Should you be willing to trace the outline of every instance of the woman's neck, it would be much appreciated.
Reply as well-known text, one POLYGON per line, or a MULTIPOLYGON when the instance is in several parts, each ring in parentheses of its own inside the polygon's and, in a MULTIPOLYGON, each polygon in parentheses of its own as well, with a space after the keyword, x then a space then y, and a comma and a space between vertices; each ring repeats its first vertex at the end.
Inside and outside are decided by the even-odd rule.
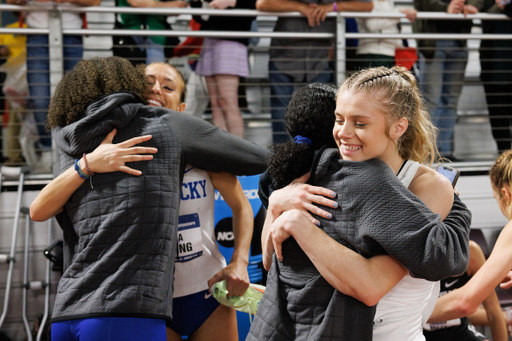
POLYGON ((381 160, 383 161, 392 169, 395 174, 399 174, 398 173, 403 164, 405 160, 397 154, 394 155, 388 158, 381 160))

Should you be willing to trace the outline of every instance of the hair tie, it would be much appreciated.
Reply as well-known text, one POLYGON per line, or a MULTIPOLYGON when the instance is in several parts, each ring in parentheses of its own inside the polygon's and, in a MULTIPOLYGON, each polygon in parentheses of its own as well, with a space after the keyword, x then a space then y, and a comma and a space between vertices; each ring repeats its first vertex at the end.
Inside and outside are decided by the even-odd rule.
POLYGON ((302 135, 298 135, 294 137, 294 142, 298 144, 308 144, 306 145, 310 146, 312 145, 312 141, 309 138, 301 136, 302 135))

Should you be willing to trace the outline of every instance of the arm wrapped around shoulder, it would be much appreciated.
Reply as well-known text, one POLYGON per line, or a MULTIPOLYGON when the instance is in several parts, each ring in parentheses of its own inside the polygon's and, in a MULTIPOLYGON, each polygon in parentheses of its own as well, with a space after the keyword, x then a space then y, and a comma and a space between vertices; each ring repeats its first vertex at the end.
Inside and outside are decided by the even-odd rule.
POLYGON ((394 173, 377 164, 378 171, 369 167, 362 168, 358 173, 359 186, 370 181, 364 190, 352 191, 351 198, 356 204, 353 211, 358 232, 358 237, 354 240, 361 243, 362 254, 367 256, 386 253, 394 257, 408 269, 412 276, 434 281, 463 273, 467 268, 469 260, 469 234, 471 222, 471 213, 463 203, 457 198, 454 202, 450 213, 443 222, 439 215, 434 213, 419 199, 401 184, 394 173))
POLYGON ((179 138, 184 154, 186 162, 194 166, 204 170, 216 172, 225 172, 236 175, 254 175, 263 173, 268 166, 269 154, 265 149, 249 141, 242 139, 219 128, 199 118, 189 115, 168 110, 166 110, 166 118, 171 128, 179 138))

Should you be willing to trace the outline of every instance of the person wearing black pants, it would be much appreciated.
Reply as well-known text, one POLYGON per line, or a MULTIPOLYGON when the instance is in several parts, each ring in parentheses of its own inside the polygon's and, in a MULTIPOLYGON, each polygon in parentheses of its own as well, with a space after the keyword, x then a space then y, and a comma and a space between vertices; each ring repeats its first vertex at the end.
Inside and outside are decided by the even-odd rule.
MULTIPOLYGON (((499 154, 500 153, 511 148, 512 135, 511 131, 512 125, 512 116, 511 112, 512 106, 512 73, 510 70, 510 65, 512 58, 512 41, 508 40, 482 40, 480 48, 481 80, 483 83, 486 96, 487 104, 493 136, 497 144, 499 154)), ((500 20, 488 21, 482 20, 482 28, 484 34, 508 34, 512 33, 512 22, 505 20, 500 20)), ((510 4, 506 6, 500 5, 492 0, 486 0, 482 12, 495 13, 504 13, 512 17, 512 7, 510 4)))

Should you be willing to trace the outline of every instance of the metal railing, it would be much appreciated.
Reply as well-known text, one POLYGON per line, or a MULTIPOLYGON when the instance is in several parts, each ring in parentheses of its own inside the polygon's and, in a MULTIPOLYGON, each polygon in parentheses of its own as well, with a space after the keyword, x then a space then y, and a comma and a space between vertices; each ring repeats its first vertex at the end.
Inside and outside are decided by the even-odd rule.
MULTIPOLYGON (((62 29, 61 12, 100 13, 154 14, 165 15, 178 15, 182 14, 197 15, 247 16, 251 17, 266 16, 289 17, 302 17, 299 12, 282 13, 264 12, 253 10, 223 10, 168 8, 170 9, 156 8, 97 7, 63 8, 55 4, 53 9, 48 11, 50 16, 50 29, 14 28, 0 28, 0 34, 48 34, 50 39, 50 60, 55 60, 62 56, 62 35, 74 35, 121 36, 125 35, 142 36, 207 37, 242 38, 285 38, 336 39, 337 54, 336 61, 337 68, 336 72, 338 85, 342 83, 345 78, 345 56, 346 52, 345 39, 362 39, 375 38, 402 39, 451 39, 506 40, 512 39, 512 34, 495 35, 491 34, 419 34, 349 33, 345 32, 345 18, 380 18, 397 19, 406 18, 405 14, 397 13, 384 14, 380 13, 364 13, 348 12, 328 13, 327 18, 336 17, 336 32, 330 33, 259 32, 203 31, 133 30, 103 30, 81 29, 62 29)), ((416 19, 457 20, 470 20, 474 19, 487 20, 510 20, 506 15, 482 13, 469 15, 432 12, 419 12, 416 19)), ((39 7, 8 5, 0 5, 0 11, 42 11, 39 7)), ((52 91, 63 73, 63 67, 56 64, 50 66, 50 73, 56 78, 57 82, 52 82, 52 91)))
MULTIPOLYGON (((174 16, 183 15, 203 15, 242 16, 263 18, 280 17, 292 18, 301 16, 299 12, 287 13, 263 12, 252 10, 218 10, 183 8, 145 8, 111 7, 102 6, 96 7, 84 7, 66 8, 57 5, 48 10, 50 18, 50 25, 49 29, 15 28, 0 28, 0 34, 44 34, 49 36, 50 86, 52 94, 63 73, 63 35, 98 36, 156 36, 230 38, 267 38, 314 39, 331 40, 335 42, 335 51, 333 64, 336 83, 341 84, 345 79, 347 72, 347 52, 346 39, 396 39, 475 40, 512 40, 512 34, 448 34, 402 33, 396 34, 374 33, 350 33, 345 31, 345 18, 377 18, 400 19, 405 22, 405 14, 399 13, 365 13, 347 12, 329 13, 328 18, 336 19, 336 31, 320 33, 268 32, 264 31, 250 32, 212 31, 166 30, 66 29, 62 29, 61 14, 65 12, 135 14, 154 14, 174 16)), ((450 14, 435 12, 418 12, 417 20, 425 19, 448 20, 510 20, 506 15, 483 13, 465 16, 461 14, 450 14)), ((0 11, 42 11, 40 7, 5 5, 0 5, 0 11)))

